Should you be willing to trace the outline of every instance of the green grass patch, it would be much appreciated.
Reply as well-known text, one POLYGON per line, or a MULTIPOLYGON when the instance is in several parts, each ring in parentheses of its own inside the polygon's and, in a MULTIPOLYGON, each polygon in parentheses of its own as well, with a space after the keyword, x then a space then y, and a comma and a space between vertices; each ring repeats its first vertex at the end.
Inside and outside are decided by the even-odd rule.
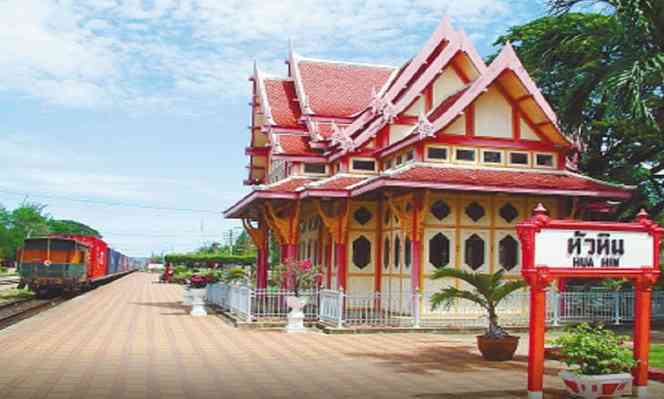
POLYGON ((664 344, 652 344, 651 347, 649 359, 649 366, 657 368, 664 368, 664 344))
POLYGON ((0 291, 0 302, 7 302, 16 300, 27 299, 32 299, 35 295, 33 292, 26 288, 23 289, 13 288, 4 291, 0 291))

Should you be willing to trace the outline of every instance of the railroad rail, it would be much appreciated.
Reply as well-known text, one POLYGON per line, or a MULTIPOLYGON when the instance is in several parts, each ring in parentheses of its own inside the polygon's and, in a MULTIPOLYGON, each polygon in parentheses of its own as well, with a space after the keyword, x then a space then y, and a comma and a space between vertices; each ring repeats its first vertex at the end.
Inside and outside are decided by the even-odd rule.
POLYGON ((51 299, 25 299, 11 302, 0 305, 0 330, 8 327, 20 321, 28 318, 70 299, 65 297, 59 297, 51 299))

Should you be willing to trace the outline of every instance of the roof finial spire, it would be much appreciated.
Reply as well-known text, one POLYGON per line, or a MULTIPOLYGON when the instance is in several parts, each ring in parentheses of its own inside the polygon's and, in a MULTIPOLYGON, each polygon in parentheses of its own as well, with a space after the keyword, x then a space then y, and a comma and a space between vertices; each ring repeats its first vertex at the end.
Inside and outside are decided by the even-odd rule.
POLYGON ((289 55, 295 54, 294 53, 293 38, 291 37, 289 37, 288 40, 288 47, 289 55))

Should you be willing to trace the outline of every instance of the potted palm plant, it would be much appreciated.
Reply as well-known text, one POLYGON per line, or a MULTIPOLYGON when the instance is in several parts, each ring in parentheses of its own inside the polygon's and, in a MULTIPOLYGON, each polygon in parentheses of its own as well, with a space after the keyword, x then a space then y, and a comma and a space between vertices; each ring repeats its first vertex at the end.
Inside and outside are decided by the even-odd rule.
POLYGON ((497 307, 501 301, 516 291, 525 287, 527 282, 520 280, 507 280, 503 279, 504 271, 500 271, 492 274, 471 272, 455 269, 440 269, 433 274, 432 279, 458 279, 470 285, 472 289, 459 289, 455 287, 443 288, 432 296, 431 302, 434 309, 440 306, 449 307, 459 300, 464 300, 472 302, 478 305, 486 311, 489 323, 487 331, 483 335, 477 336, 478 347, 484 359, 492 361, 503 361, 512 359, 518 345, 519 337, 510 335, 498 323, 497 307))
POLYGON ((599 398, 614 398, 623 396, 630 391, 632 379, 630 371, 635 365, 631 348, 626 343, 627 337, 618 336, 600 324, 593 326, 583 323, 570 329, 563 335, 553 340, 552 343, 560 347, 561 361, 572 368, 560 373, 567 390, 572 395, 590 399, 599 398))
POLYGON ((313 265, 310 260, 297 261, 292 259, 286 261, 284 265, 279 265, 275 271, 277 282, 281 285, 286 287, 293 295, 287 296, 286 301, 287 305, 290 309, 287 318, 288 322, 286 332, 301 332, 306 331, 304 327, 304 320, 305 316, 303 310, 307 304, 309 298, 302 295, 304 290, 313 288, 320 284, 321 278, 321 274, 317 267, 313 265))

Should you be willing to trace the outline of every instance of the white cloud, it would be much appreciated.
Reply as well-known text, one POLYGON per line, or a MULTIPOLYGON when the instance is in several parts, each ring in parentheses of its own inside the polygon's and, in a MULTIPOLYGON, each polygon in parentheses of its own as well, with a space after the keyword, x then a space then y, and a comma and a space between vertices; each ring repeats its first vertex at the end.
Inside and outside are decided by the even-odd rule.
POLYGON ((476 37, 492 37, 501 20, 528 11, 511 0, 469 0, 462 2, 443 0, 349 0, 275 1, 253 0, 10 0, 0 2, 0 49, 1 89, 23 92, 54 104, 73 107, 120 107, 137 112, 166 108, 186 112, 211 112, 222 103, 248 96, 247 78, 254 58, 273 73, 283 74, 288 37, 294 38, 297 50, 306 55, 382 63, 398 64, 412 56, 444 14, 452 16, 457 27, 465 28, 476 37))

